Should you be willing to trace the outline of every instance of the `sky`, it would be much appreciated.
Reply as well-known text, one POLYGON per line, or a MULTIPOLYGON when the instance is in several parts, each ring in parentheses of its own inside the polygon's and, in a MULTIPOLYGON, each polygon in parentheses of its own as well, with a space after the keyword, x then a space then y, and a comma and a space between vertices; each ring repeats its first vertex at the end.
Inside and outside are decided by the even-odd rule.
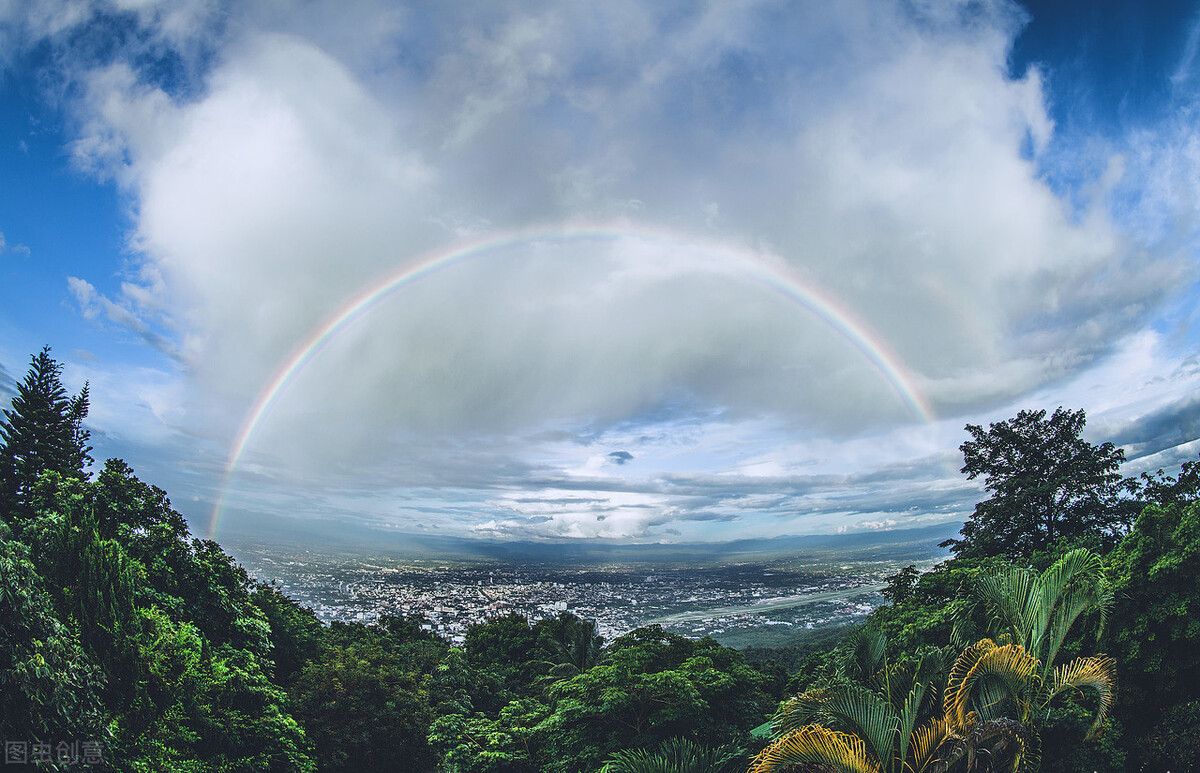
POLYGON ((93 456, 124 458, 143 479, 164 489, 200 536, 301 533, 313 526, 366 535, 422 534, 509 540, 592 539, 663 543, 902 529, 964 521, 984 492, 959 472, 966 425, 1000 421, 1023 409, 1085 409, 1088 439, 1125 448, 1125 474, 1177 467, 1200 454, 1198 228, 1200 197, 1200 4, 1185 2, 777 2, 431 3, 178 0, 10 0, 0 3, 0 404, 44 345, 63 363, 67 388, 90 387, 93 456))

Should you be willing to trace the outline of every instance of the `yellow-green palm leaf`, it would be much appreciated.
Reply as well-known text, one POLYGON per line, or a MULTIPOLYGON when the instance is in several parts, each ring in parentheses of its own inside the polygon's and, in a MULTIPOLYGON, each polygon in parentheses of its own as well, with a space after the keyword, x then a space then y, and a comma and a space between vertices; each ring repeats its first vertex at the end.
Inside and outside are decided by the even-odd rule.
POLYGON ((991 719, 1000 715, 994 711, 1006 700, 1011 700, 1018 709, 1018 721, 1028 721, 1030 700, 1040 681, 1037 674, 1040 661, 1027 653, 1023 647, 1015 645, 970 648, 963 654, 969 667, 961 668, 958 663, 952 671, 952 682, 948 684, 945 696, 946 714, 957 727, 967 727, 968 715, 974 707, 983 719, 991 719))
POLYGON ((942 716, 920 727, 913 734, 911 758, 905 761, 904 770, 908 773, 926 773, 937 760, 936 752, 945 741, 953 736, 952 728, 948 719, 942 716))
POLYGON ((964 650, 951 668, 943 694, 943 710, 946 715, 952 715, 959 690, 966 677, 982 657, 987 653, 995 649, 997 645, 991 639, 982 639, 964 649, 964 650))
POLYGON ((832 730, 817 724, 811 724, 794 729, 770 744, 753 762, 748 773, 777 773, 794 768, 799 771, 837 771, 841 773, 879 773, 880 769, 868 755, 863 740, 853 735, 832 730))
POLYGON ((1099 702, 1095 719, 1089 730, 1088 737, 1095 738, 1103 726, 1114 697, 1116 680, 1116 661, 1106 656, 1079 658, 1055 669, 1045 703, 1049 703, 1053 698, 1065 692, 1090 690, 1098 696, 1099 702))

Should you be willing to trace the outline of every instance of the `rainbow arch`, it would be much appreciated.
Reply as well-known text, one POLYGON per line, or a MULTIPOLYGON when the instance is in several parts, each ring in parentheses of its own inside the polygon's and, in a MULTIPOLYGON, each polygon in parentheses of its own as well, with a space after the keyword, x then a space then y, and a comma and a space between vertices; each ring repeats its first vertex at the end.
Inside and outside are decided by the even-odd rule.
POLYGON ((873 366, 916 420, 931 424, 935 415, 903 364, 880 335, 834 295, 795 273, 773 254, 736 243, 704 238, 674 230, 620 221, 576 223, 492 231, 424 252, 409 262, 369 283, 316 326, 304 340, 280 363, 247 412, 231 446, 210 521, 209 538, 216 538, 229 485, 253 436, 288 387, 343 329, 367 314, 394 293, 437 271, 526 243, 554 241, 559 243, 631 240, 688 248, 729 261, 743 276, 755 280, 803 307, 854 347, 873 366))

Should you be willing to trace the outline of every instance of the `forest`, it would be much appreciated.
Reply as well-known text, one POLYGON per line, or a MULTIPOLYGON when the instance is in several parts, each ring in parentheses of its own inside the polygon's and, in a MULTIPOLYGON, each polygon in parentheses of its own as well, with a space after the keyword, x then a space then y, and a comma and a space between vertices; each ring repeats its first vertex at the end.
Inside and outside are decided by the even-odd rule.
POLYGON ((87 427, 88 389, 70 396, 61 383, 61 367, 46 348, 34 356, 0 424, 0 726, 6 764, 54 771, 84 769, 145 773, 446 771, 450 773, 567 773, 835 771, 1186 771, 1200 769, 1200 462, 1189 462, 1175 475, 1121 476, 1122 449, 1083 440, 1084 411, 1033 409, 987 427, 967 425, 962 473, 984 484, 986 495, 949 548, 953 556, 926 573, 909 566, 889 579, 883 605, 863 624, 792 648, 743 653, 708 639, 692 640, 649 626, 605 642, 590 622, 567 613, 534 622, 513 614, 478 622, 458 647, 427 631, 417 617, 384 617, 376 624, 324 624, 276 587, 253 579, 215 542, 194 537, 163 491, 141 480, 123 460, 92 461, 87 427))

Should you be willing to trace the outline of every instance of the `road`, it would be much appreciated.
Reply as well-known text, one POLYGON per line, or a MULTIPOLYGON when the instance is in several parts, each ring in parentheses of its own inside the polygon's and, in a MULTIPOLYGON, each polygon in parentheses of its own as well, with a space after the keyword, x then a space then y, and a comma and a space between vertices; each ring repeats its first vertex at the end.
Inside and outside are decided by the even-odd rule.
POLYGON ((650 620, 647 624, 659 624, 701 620, 723 617, 751 615, 817 603, 844 600, 880 591, 887 586, 880 584, 813 593, 800 596, 775 599, 746 606, 722 607, 674 614, 650 620))

